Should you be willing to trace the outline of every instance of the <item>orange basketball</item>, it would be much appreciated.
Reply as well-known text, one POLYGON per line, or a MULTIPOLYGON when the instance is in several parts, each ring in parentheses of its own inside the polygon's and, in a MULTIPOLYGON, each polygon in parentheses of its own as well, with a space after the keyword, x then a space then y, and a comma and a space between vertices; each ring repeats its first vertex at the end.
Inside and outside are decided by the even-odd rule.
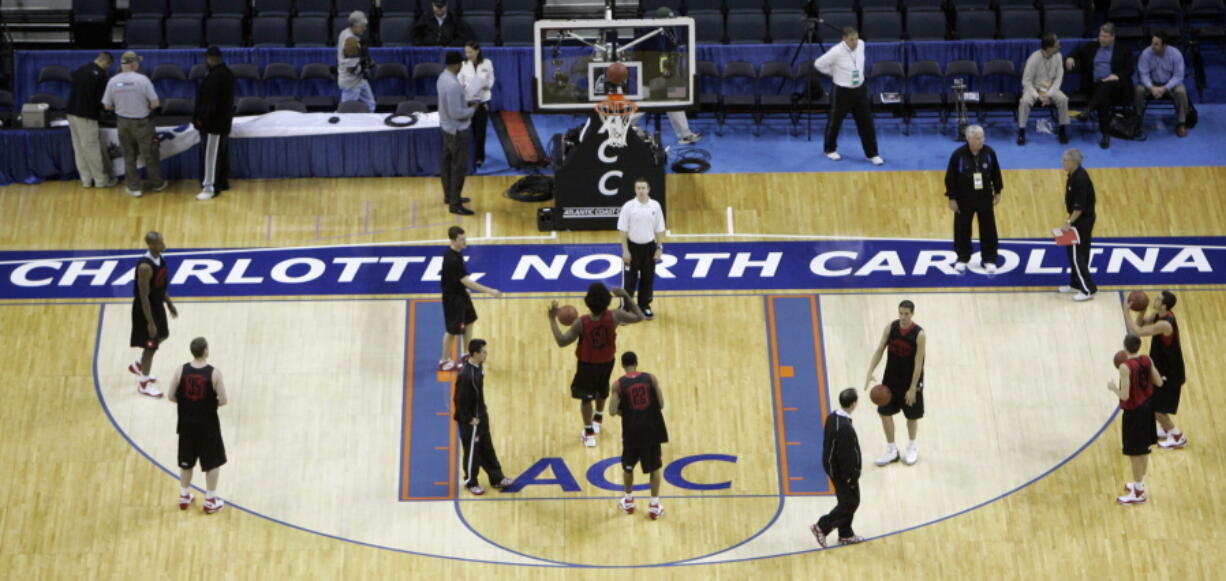
POLYGON ((1135 290, 1128 294, 1127 298, 1127 302, 1131 310, 1137 312, 1145 312, 1149 304, 1148 296, 1143 291, 1135 290))
POLYGON ((571 326, 577 319, 579 315, 577 309, 570 305, 564 305, 559 310, 557 314, 557 319, 562 326, 571 326))
POLYGON ((1128 353, 1124 350, 1119 350, 1114 356, 1113 361, 1114 367, 1118 369, 1118 367, 1124 363, 1128 358, 1128 353))
POLYGON ((605 74, 606 80, 611 83, 619 84, 625 83, 629 77, 629 72, 626 66, 619 62, 615 62, 608 67, 605 74))
POLYGON ((883 406, 889 404, 892 398, 891 390, 886 385, 879 384, 870 389, 870 398, 873 403, 878 406, 883 406))

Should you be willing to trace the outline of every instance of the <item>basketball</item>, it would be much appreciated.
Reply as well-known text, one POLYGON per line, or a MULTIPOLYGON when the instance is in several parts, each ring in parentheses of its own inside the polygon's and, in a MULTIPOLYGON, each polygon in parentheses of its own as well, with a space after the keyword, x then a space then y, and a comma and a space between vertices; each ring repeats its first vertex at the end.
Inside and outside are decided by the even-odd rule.
POLYGON ((889 404, 892 398, 891 390, 886 386, 882 384, 878 384, 870 390, 870 398, 873 403, 878 406, 883 406, 889 404))
POLYGON ((557 319, 561 325, 568 326, 572 325, 578 319, 578 313, 576 308, 570 305, 564 305, 559 310, 557 314, 557 319))
POLYGON ((1118 369, 1119 366, 1125 362, 1128 358, 1128 353, 1124 350, 1120 350, 1114 355, 1113 359, 1113 363, 1114 367, 1118 369))
POLYGON ((1135 290, 1128 294, 1127 298, 1127 302, 1131 310, 1137 312, 1145 312, 1149 304, 1148 296, 1143 291, 1135 290))
POLYGON ((607 68, 605 75, 607 81, 614 84, 621 84, 626 82, 629 77, 629 73, 627 67, 623 64, 619 62, 615 62, 607 68))

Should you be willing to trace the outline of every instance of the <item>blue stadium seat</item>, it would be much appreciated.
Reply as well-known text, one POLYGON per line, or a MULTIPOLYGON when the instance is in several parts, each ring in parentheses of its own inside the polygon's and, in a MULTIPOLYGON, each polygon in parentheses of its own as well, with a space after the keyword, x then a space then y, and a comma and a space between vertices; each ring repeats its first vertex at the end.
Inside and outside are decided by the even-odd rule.
POLYGON ((286 17, 290 16, 293 12, 292 0, 254 0, 254 8, 256 16, 282 16, 286 17))
POLYGON ((496 18, 493 14, 478 14, 474 15, 470 14, 465 17, 465 21, 474 34, 474 39, 483 46, 494 46, 498 38, 498 32, 496 18))
POLYGON ((822 13, 822 17, 825 23, 816 27, 817 37, 826 43, 837 43, 841 41, 842 37, 841 30, 847 27, 852 27, 860 31, 859 18, 855 12, 841 12, 828 12, 822 13))
POLYGON ((125 46, 130 49, 155 49, 163 47, 163 20, 159 17, 145 17, 126 20, 124 34, 125 46))
POLYGON ((701 44, 712 44, 723 43, 726 38, 724 30, 724 15, 718 11, 705 11, 697 12, 691 8, 688 15, 695 20, 695 31, 696 41, 701 44))
POLYGON ((958 10, 955 15, 955 40, 988 40, 996 38, 997 32, 996 12, 987 10, 971 9, 967 10, 958 10))
POLYGON ((265 68, 263 72, 261 88, 266 101, 273 104, 281 101, 292 100, 298 93, 298 74, 293 65, 288 63, 270 63, 265 68))
POLYGON ((210 0, 211 14, 213 18, 228 16, 230 17, 247 18, 250 14, 250 7, 249 0, 210 0))
POLYGON ((900 12, 867 12, 864 21, 864 27, 860 32, 860 36, 868 42, 896 42, 903 38, 903 24, 900 12))
POLYGON ((224 48, 233 48, 240 47, 244 44, 243 29, 243 22, 240 18, 232 17, 219 17, 215 16, 206 20, 205 42, 210 46, 216 46, 224 48))
POLYGON ((333 15, 334 9, 332 0, 297 0, 297 16, 329 17, 333 15))
POLYGON ((941 12, 918 10, 909 10, 906 14, 906 31, 908 39, 915 41, 924 41, 945 40, 947 36, 945 15, 941 12))
POLYGON ((76 23, 108 23, 112 21, 114 16, 114 8, 111 0, 72 0, 72 21, 76 23))
POLYGON ((198 16, 186 16, 182 17, 176 16, 165 20, 166 36, 168 48, 197 48, 204 46, 203 19, 198 16))
POLYGON ((129 0, 129 8, 130 18, 165 17, 168 12, 166 0, 129 0))
POLYGON ((209 2, 206 0, 170 0, 170 15, 174 17, 187 17, 187 16, 204 18, 208 14, 209 2))
POLYGON ((1057 8, 1044 8, 1044 34, 1055 34, 1061 38, 1081 38, 1086 36, 1087 29, 1084 11, 1079 9, 1057 8))
POLYGON ((413 18, 405 16, 385 16, 380 21, 380 37, 382 46, 389 47, 404 47, 412 45, 412 32, 413 18))
POLYGON ((256 16, 252 21, 251 39, 253 47, 287 47, 290 41, 288 16, 256 16))
POLYGON ((532 14, 522 13, 509 13, 501 16, 501 40, 503 46, 532 46, 534 42, 534 29, 533 25, 535 18, 532 14))
POLYGON ((339 90, 330 69, 330 65, 323 63, 309 63, 304 65, 300 74, 299 92, 302 97, 302 102, 310 111, 331 111, 335 109, 339 90))
POLYGON ((292 38, 295 47, 325 47, 334 45, 329 36, 328 18, 321 16, 300 16, 293 18, 292 29, 292 38))
POLYGON ((414 17, 419 11, 417 0, 383 0, 381 4, 382 14, 385 16, 407 16, 414 17))
POLYGON ((729 41, 733 44, 763 44, 767 35, 767 19, 765 13, 761 9, 728 13, 728 18, 737 24, 729 30, 729 41))
POLYGON ((801 41, 806 31, 805 14, 797 11, 773 10, 769 16, 769 26, 768 33, 773 43, 795 43, 801 41))
POLYGON ((1000 19, 1000 36, 1004 39, 1030 39, 1039 38, 1041 33, 1040 12, 1032 8, 1011 7, 1002 9, 1000 19))

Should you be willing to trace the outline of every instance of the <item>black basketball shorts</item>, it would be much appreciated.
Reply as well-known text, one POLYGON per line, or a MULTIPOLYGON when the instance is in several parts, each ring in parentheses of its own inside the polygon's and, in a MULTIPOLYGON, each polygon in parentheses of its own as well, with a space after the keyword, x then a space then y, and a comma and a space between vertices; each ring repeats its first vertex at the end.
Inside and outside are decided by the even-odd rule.
POLYGON ((1122 446, 1122 454, 1129 456, 1133 456, 1149 454, 1151 446, 1157 443, 1154 412, 1151 399, 1134 410, 1123 410, 1121 424, 1122 446))
POLYGON ((633 470, 636 464, 640 464, 644 474, 649 474, 662 467, 662 453, 660 443, 644 444, 636 444, 624 443, 621 463, 623 470, 629 472, 633 470))
POLYGON ((917 385, 916 399, 914 406, 906 406, 905 401, 905 395, 909 388, 909 382, 892 382, 886 383, 891 392, 891 399, 889 403, 883 406, 878 406, 877 410, 880 415, 887 416, 892 416, 902 411, 906 420, 920 420, 924 415, 924 386, 922 378, 917 385))
POLYGON ((609 393, 611 376, 614 366, 614 362, 600 363, 589 363, 578 361, 578 366, 571 385, 571 391, 573 399, 608 399, 609 393))
POLYGON ((453 335, 463 335, 468 325, 476 321, 478 317, 469 294, 467 292, 460 294, 443 294, 442 301, 446 333, 453 335))
POLYGON ((132 329, 130 339, 130 347, 156 349, 159 343, 168 337, 169 333, 166 308, 163 302, 151 301, 151 310, 157 329, 157 335, 153 337, 148 336, 148 322, 144 315, 139 299, 134 302, 132 312, 132 329))
POLYGON ((179 430, 179 439, 178 460, 180 468, 187 469, 193 468, 198 460, 202 469, 206 472, 223 465, 227 462, 224 444, 221 436, 220 429, 211 427, 199 428, 187 427, 179 430))
POLYGON ((1182 383, 1167 382, 1162 386, 1155 389, 1151 398, 1153 412, 1173 415, 1177 413, 1181 397, 1182 383))

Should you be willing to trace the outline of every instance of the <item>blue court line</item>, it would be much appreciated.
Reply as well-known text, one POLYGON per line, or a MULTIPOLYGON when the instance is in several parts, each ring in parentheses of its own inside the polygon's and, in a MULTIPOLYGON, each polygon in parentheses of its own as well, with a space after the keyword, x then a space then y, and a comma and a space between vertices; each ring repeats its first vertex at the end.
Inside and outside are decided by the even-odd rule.
POLYGON ((406 305, 406 334, 409 338, 406 350, 403 421, 402 430, 399 500, 445 500, 455 497, 455 444, 453 436, 451 373, 443 374, 437 371, 433 349, 438 346, 439 332, 443 326, 440 302, 436 300, 409 300, 406 305))
POLYGON ((828 410, 824 368, 821 363, 823 351, 819 338, 820 323, 817 313, 817 297, 813 295, 769 296, 768 312, 772 318, 771 363, 773 367, 775 404, 779 414, 778 430, 783 439, 778 453, 784 476, 782 490, 785 495, 831 494, 832 490, 829 480, 820 463, 824 439, 823 422, 828 410))

